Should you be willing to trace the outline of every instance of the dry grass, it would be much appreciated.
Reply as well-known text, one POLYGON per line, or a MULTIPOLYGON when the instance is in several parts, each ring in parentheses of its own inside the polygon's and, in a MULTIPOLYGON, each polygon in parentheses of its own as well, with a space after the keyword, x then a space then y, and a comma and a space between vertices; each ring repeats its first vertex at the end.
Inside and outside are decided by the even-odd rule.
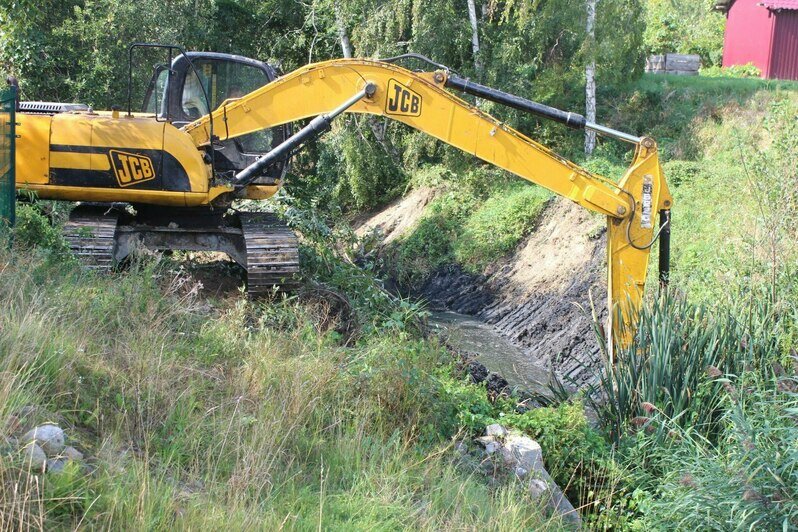
POLYGON ((436 378, 448 366, 439 348, 419 340, 384 334, 347 349, 319 329, 319 311, 291 301, 260 307, 242 301, 222 308, 208 307, 182 279, 146 265, 106 279, 64 269, 28 254, 0 259, 0 299, 5 310, 0 319, 0 427, 3 435, 12 434, 21 406, 36 406, 33 422, 58 421, 88 458, 84 468, 73 467, 60 475, 41 475, 26 470, 14 454, 0 455, 0 529, 106 528, 123 529, 398 529, 515 529, 542 526, 541 514, 516 485, 489 490, 484 481, 456 465, 447 435, 453 413, 436 399, 436 378))

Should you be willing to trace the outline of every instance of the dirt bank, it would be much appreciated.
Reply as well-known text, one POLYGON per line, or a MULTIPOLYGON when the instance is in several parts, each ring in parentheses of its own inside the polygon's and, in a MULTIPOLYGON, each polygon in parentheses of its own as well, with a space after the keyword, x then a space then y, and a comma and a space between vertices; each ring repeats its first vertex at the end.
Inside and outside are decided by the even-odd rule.
MULTIPOLYGON (((418 290, 413 290, 414 295, 426 298, 433 307, 473 316, 491 325, 515 345, 523 349, 538 365, 554 370, 568 381, 582 384, 591 379, 594 370, 601 362, 590 316, 590 294, 602 318, 606 317, 605 236, 602 219, 587 212, 566 200, 555 200, 546 208, 535 231, 523 241, 514 253, 488 268, 482 275, 468 274, 455 265, 442 268, 418 290)), ((434 195, 429 189, 414 192, 362 223, 359 229, 361 233, 380 227, 387 244, 408 232, 423 215, 424 207, 434 195)))

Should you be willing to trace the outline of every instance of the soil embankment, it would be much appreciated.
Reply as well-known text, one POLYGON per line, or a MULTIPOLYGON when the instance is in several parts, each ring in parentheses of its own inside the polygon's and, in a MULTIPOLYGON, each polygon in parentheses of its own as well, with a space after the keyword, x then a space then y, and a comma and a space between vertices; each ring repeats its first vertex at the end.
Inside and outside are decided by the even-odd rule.
MULTIPOLYGON (((494 327, 499 333, 524 351, 537 366, 556 371, 565 382, 581 385, 591 380, 601 361, 591 315, 591 296, 601 318, 606 318, 605 237, 602 220, 565 200, 554 200, 545 210, 536 229, 521 243, 514 253, 493 264, 480 275, 469 274, 455 265, 444 267, 435 274, 414 294, 426 298, 435 309, 443 309, 472 316, 494 327)), ((379 226, 386 243, 395 241, 407 233, 422 216, 424 208, 434 195, 428 188, 412 193, 362 223, 360 230, 364 232, 379 226)))

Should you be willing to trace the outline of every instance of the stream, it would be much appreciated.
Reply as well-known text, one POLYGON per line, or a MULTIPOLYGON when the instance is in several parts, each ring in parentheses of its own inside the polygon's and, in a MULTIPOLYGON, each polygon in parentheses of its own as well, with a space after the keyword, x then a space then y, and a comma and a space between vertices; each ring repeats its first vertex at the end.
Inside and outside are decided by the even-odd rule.
POLYGON ((551 394, 546 385, 550 379, 549 372, 543 365, 538 365, 531 355, 513 344, 490 326, 472 317, 449 311, 438 311, 430 313, 429 324, 443 335, 452 347, 471 354, 490 371, 498 374, 505 378, 510 385, 546 395, 551 394))

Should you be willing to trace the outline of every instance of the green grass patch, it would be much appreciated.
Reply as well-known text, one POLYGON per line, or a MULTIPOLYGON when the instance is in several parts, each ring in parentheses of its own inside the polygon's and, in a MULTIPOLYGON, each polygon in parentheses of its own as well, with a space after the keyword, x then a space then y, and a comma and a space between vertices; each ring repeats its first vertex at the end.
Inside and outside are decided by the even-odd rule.
POLYGON ((395 246, 386 262, 388 269, 400 282, 408 284, 421 282, 437 269, 446 264, 457 264, 473 274, 484 270, 488 265, 513 251, 523 238, 531 232, 544 208, 552 196, 548 191, 511 176, 500 174, 494 184, 485 179, 444 185, 444 192, 433 201, 416 227, 395 246))
POLYGON ((7 376, 0 383, 0 430, 7 430, 20 406, 35 405, 45 418, 57 418, 73 444, 91 458, 92 469, 70 467, 61 475, 30 479, 20 468, 18 457, 0 445, 0 528, 24 528, 33 523, 48 529, 83 527, 105 529, 280 529, 472 529, 476 528, 535 529, 550 524, 535 502, 511 481, 491 488, 482 474, 461 466, 450 442, 460 430, 456 403, 445 400, 444 383, 461 380, 447 351, 397 325, 405 312, 398 303, 390 323, 363 335, 350 347, 342 346, 319 305, 289 298, 262 305, 243 300, 210 309, 160 264, 139 264, 130 271, 101 277, 49 260, 48 254, 15 249, 14 253, 0 252, 0 301, 6 310, 0 318, 0 374, 7 376))

